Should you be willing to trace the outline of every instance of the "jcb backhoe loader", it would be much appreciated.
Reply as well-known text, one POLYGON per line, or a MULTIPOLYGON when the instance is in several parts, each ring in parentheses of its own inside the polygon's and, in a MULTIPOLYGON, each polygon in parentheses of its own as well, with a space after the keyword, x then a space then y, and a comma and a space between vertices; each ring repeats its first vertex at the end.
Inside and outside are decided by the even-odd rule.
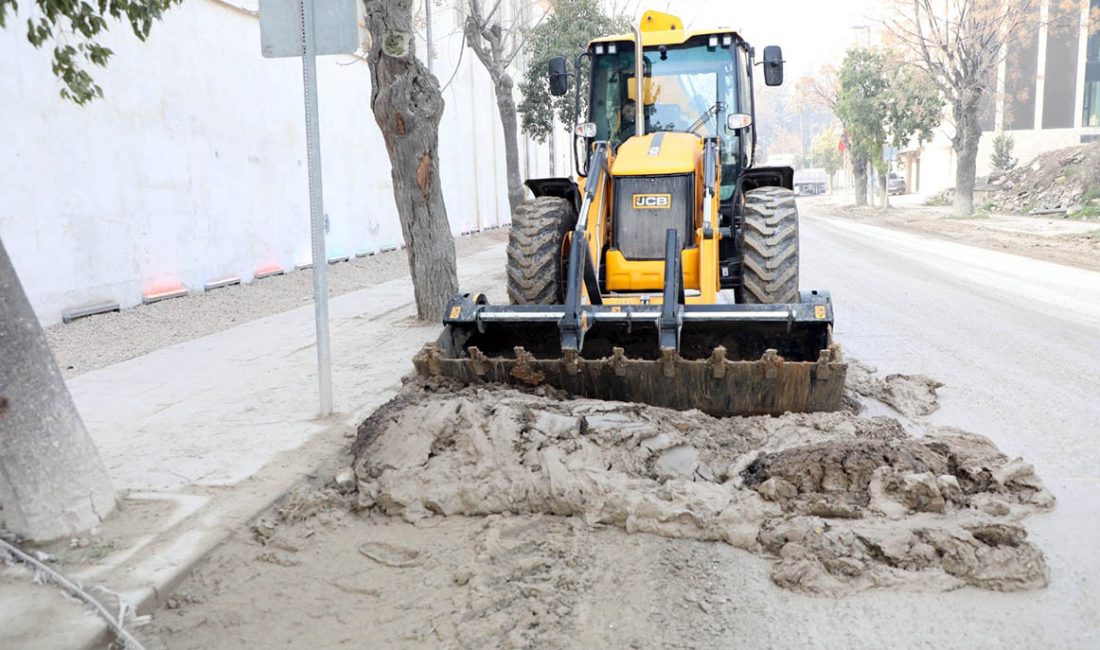
MULTIPOLYGON (((697 408, 715 415, 758 414, 838 409, 847 370, 831 340, 832 304, 827 291, 799 291, 798 219, 791 168, 755 166, 754 49, 738 34, 725 28, 687 33, 677 17, 650 10, 630 35, 597 38, 577 60, 570 75, 563 57, 549 61, 551 94, 565 95, 569 76, 575 77, 577 115, 581 115, 580 72, 588 67, 587 121, 575 126, 577 181, 559 178, 526 181, 535 197, 514 213, 508 248, 508 292, 513 305, 493 306, 480 294, 457 295, 444 314, 445 332, 413 358, 422 376, 444 375, 470 383, 547 384, 580 396, 640 402, 682 409, 697 408)), ((762 68, 767 85, 782 84, 781 49, 771 46, 764 49, 762 68)))

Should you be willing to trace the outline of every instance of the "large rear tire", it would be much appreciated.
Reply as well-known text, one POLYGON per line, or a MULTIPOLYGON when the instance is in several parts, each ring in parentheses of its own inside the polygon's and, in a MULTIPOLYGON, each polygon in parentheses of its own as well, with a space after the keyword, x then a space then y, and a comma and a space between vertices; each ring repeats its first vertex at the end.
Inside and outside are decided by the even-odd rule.
POLYGON ((751 304, 781 304, 799 302, 799 283, 798 216, 795 195, 792 191, 779 187, 763 187, 745 192, 745 201, 742 255, 742 284, 738 301, 751 304))
POLYGON ((564 301, 562 283, 562 247, 565 236, 576 224, 576 214, 570 201, 558 197, 544 196, 524 203, 513 213, 507 253, 508 294, 512 304, 558 304, 564 301))

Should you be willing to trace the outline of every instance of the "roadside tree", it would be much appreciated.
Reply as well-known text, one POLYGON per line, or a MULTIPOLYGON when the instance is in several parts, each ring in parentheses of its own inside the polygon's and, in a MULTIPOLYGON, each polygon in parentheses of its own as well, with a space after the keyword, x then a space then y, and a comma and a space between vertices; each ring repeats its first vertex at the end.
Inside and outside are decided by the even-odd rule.
POLYGON ((467 46, 471 48, 488 73, 492 84, 504 136, 509 205, 513 212, 523 203, 525 196, 519 165, 518 120, 516 103, 513 95, 514 81, 508 69, 524 47, 530 30, 522 28, 513 21, 508 25, 500 16, 501 0, 497 0, 486 13, 481 0, 467 0, 467 13, 464 23, 464 35, 467 46))
POLYGON ((973 213, 974 193, 978 147, 982 132, 980 113, 984 100, 996 92, 995 83, 997 69, 1013 45, 1031 38, 1038 26, 1038 0, 895 0, 893 16, 885 22, 888 29, 940 91, 951 108, 951 120, 954 126, 952 145, 956 155, 955 212, 964 217, 973 213))
POLYGON ((840 134, 836 127, 830 126, 820 133, 814 142, 812 149, 814 164, 824 169, 828 180, 828 192, 832 194, 835 174, 843 167, 843 155, 839 148, 840 134))
POLYGON ((866 205, 868 166, 873 167, 878 176, 883 208, 888 205, 887 179, 888 165, 883 156, 884 145, 902 148, 915 138, 920 142, 930 139, 934 128, 942 122, 943 102, 936 86, 894 52, 885 53, 872 50, 854 49, 849 51, 839 72, 837 97, 834 110, 845 126, 853 162, 856 185, 856 205, 866 205))
POLYGON ((861 206, 867 205, 869 164, 875 163, 884 172, 886 167, 881 162, 881 153, 887 137, 888 91, 888 82, 884 72, 885 58, 875 51, 864 49, 852 49, 847 53, 838 74, 838 88, 834 110, 837 116, 844 124, 848 140, 848 147, 852 160, 855 183, 855 205, 861 206))
POLYGON ((390 163, 395 202, 402 229, 413 285, 418 318, 438 322, 448 301, 458 290, 455 249, 441 189, 438 149, 438 126, 445 107, 438 80, 415 55, 411 3, 407 0, 365 0, 367 23, 370 39, 367 58, 371 76, 371 109, 382 133, 390 163))
MULTIPOLYGON (((574 122, 574 96, 572 92, 560 97, 550 95, 547 80, 547 66, 550 59, 556 56, 565 56, 572 62, 574 56, 584 50, 591 39, 601 35, 630 32, 630 19, 614 4, 607 8, 598 0, 560 0, 554 4, 554 11, 527 32, 527 46, 528 66, 519 85, 523 97, 518 107, 524 131, 542 143, 552 133, 555 117, 561 123, 571 126, 574 122)), ((571 80, 584 79, 587 72, 582 71, 571 80)), ((582 92, 582 112, 585 105, 585 98, 582 92)))

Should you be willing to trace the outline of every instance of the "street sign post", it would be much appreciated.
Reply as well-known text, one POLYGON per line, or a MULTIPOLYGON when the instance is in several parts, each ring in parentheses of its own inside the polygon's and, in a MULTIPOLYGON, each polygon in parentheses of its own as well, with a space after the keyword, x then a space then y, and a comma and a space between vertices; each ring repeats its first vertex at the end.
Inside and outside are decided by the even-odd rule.
POLYGON ((318 117, 316 55, 354 53, 357 48, 357 21, 355 0, 259 0, 262 55, 267 58, 302 57, 308 171, 315 312, 320 404, 320 416, 327 416, 333 412, 330 347, 328 320, 327 264, 318 117))

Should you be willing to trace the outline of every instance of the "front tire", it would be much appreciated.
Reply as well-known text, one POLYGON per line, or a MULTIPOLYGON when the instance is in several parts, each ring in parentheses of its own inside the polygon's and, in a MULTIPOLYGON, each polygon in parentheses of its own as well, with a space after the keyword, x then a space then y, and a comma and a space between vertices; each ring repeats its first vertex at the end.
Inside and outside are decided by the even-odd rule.
POLYGON ((782 304, 799 302, 799 283, 798 216, 795 194, 790 190, 779 187, 763 187, 746 192, 743 224, 742 263, 742 283, 739 302, 751 304, 782 304))
POLYGON ((564 300, 562 282, 562 247, 565 236, 576 224, 576 215, 571 202, 558 197, 542 196, 522 204, 513 214, 507 250, 508 294, 512 304, 559 304, 564 300))

